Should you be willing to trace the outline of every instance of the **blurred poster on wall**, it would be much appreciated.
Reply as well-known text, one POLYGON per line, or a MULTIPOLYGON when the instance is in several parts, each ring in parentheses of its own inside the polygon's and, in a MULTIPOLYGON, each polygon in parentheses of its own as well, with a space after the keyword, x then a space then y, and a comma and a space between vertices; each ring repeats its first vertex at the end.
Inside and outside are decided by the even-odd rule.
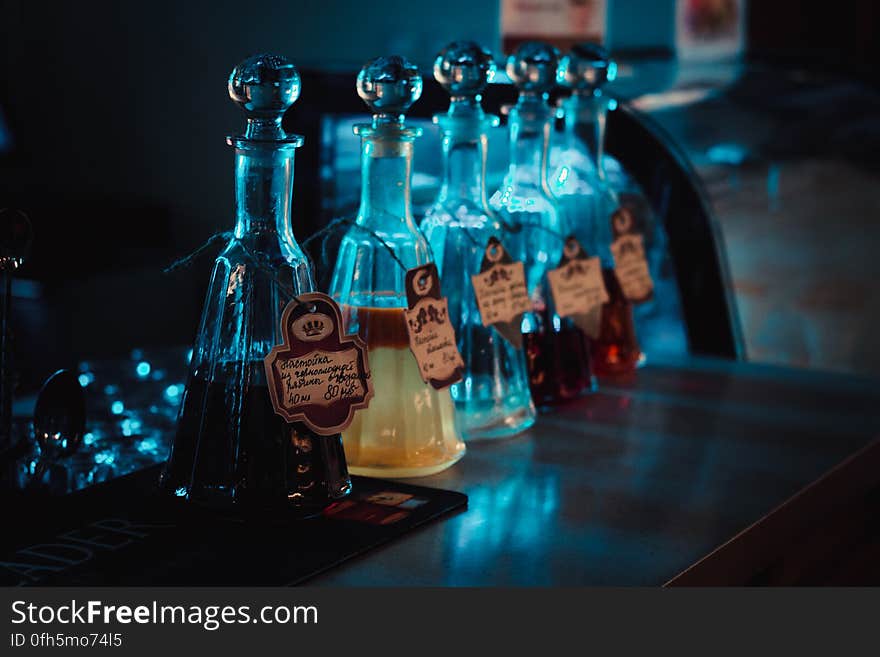
POLYGON ((679 59, 686 60, 710 60, 732 58, 742 54, 745 44, 745 22, 746 0, 677 0, 676 17, 676 46, 679 59))
POLYGON ((575 43, 587 41, 601 43, 605 40, 607 0, 502 0, 501 17, 502 44, 505 52, 510 53, 522 42, 530 40, 540 40, 548 42, 562 49, 567 49, 575 43))

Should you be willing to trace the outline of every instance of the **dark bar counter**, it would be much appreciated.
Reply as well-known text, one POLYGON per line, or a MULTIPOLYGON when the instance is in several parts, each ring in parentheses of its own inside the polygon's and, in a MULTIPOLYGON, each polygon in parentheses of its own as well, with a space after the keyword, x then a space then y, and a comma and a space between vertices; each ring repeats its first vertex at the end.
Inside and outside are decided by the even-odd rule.
POLYGON ((342 516, 254 525, 233 522, 165 502, 155 495, 158 465, 62 497, 33 497, 24 490, 4 505, 11 530, 0 541, 0 581, 7 584, 80 585, 151 585, 484 586, 827 584, 880 584, 880 385, 875 380, 697 357, 683 362, 652 361, 627 380, 603 381, 598 392, 563 407, 544 410, 531 430, 513 439, 469 443, 467 455, 456 466, 434 476, 399 483, 357 478, 354 495, 373 517, 394 514, 410 518, 399 524, 354 522, 342 516), (424 504, 411 514, 399 508, 369 506, 370 499, 402 495, 424 504))
POLYGON ((631 380, 608 383, 590 397, 542 415, 529 433, 509 440, 468 444, 468 455, 455 467, 417 483, 465 492, 469 497, 469 508, 311 580, 314 585, 540 586, 595 585, 865 583, 866 577, 880 583, 876 556, 880 543, 880 442, 880 385, 865 379, 710 359, 694 359, 684 364, 649 364, 631 380), (835 541, 821 540, 830 531, 835 541))

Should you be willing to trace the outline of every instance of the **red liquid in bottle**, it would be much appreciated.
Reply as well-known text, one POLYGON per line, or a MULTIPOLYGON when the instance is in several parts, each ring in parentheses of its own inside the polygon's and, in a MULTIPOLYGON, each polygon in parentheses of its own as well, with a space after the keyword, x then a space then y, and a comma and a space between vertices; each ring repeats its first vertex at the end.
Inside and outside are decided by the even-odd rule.
POLYGON ((632 304, 625 298, 613 269, 603 269, 603 276, 610 300, 603 305, 599 338, 590 341, 593 370, 597 376, 611 376, 630 373, 634 371, 644 358, 637 340, 633 318, 632 304))
POLYGON ((538 406, 564 402, 578 397, 593 388, 593 382, 590 353, 588 347, 588 338, 573 323, 570 319, 562 318, 559 330, 554 330, 551 315, 546 307, 542 312, 535 312, 538 328, 533 332, 524 334, 524 347, 527 361, 529 380, 533 400, 538 406))

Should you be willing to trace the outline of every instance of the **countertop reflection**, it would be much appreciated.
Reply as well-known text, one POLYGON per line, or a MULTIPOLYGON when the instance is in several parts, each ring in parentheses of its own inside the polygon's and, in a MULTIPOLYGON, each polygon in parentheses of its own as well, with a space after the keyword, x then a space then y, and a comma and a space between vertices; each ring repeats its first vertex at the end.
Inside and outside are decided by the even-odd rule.
POLYGON ((353 586, 416 585, 661 585, 880 435, 880 384, 874 380, 696 358, 684 365, 656 363, 641 369, 632 380, 606 383, 600 392, 571 405, 544 413, 532 431, 505 441, 469 443, 467 456, 450 470, 411 483, 462 491, 470 497, 468 509, 311 580, 309 584, 353 586))

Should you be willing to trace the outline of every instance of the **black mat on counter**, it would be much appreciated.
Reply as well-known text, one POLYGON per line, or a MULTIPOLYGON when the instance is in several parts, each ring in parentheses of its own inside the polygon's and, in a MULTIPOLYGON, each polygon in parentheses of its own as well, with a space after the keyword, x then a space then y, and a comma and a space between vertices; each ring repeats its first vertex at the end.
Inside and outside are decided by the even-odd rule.
POLYGON ((3 494, 3 531, 0 536, 0 585, 215 586, 273 586, 297 584, 344 561, 397 538, 423 524, 467 505, 467 497, 461 493, 353 476, 353 494, 318 518, 275 524, 238 522, 202 512, 182 511, 179 504, 171 506, 154 493, 159 468, 152 468, 60 498, 21 493, 3 494))

